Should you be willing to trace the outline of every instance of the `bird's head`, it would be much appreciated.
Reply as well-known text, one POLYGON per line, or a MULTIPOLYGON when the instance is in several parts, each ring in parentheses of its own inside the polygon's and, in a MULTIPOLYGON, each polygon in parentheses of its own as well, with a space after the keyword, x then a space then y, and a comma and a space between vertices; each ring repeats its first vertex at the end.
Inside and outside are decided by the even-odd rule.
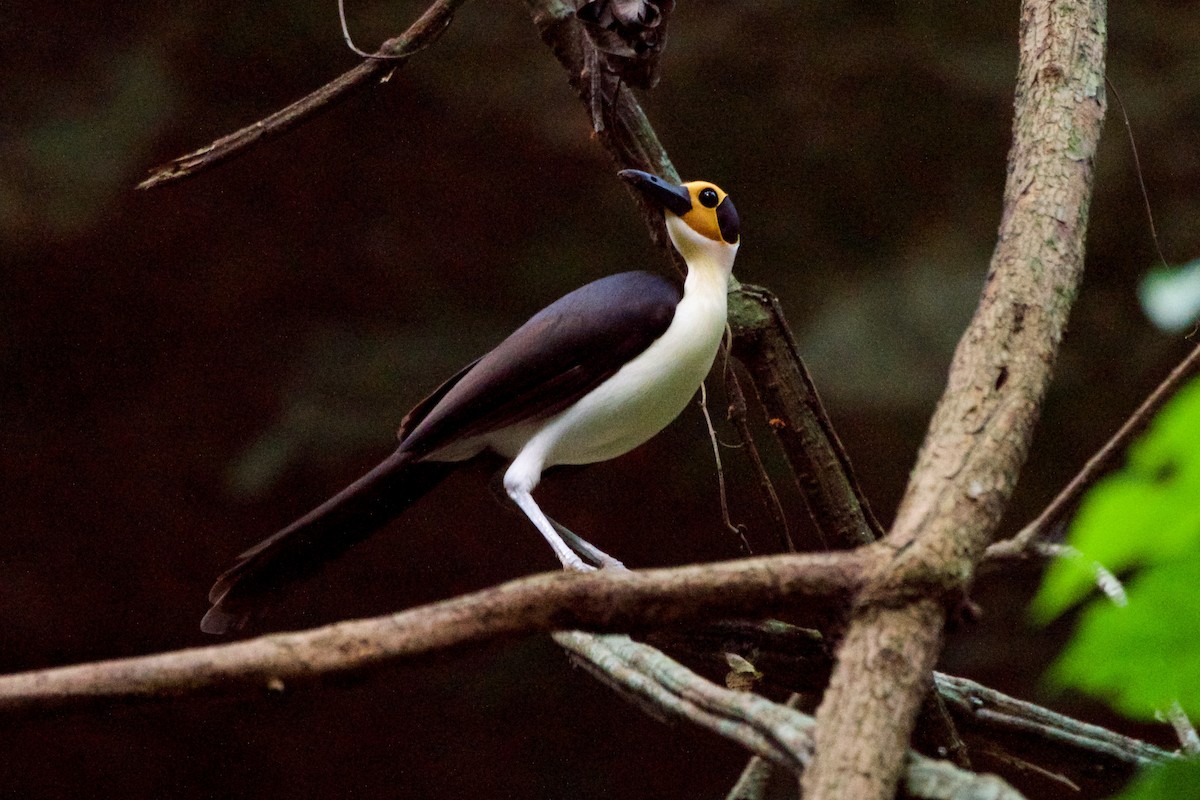
POLYGON ((619 175, 638 190, 651 205, 663 209, 668 233, 675 247, 690 265, 703 261, 718 264, 730 271, 739 245, 740 237, 738 214, 729 195, 714 184, 703 181, 693 181, 678 185, 643 171, 629 169, 620 171, 619 175))

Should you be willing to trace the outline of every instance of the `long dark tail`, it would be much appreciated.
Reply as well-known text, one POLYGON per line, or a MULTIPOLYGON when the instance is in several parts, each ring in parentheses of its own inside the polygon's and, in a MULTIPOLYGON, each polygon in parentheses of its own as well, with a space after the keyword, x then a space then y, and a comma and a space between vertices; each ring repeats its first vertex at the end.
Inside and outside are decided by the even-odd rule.
POLYGON ((201 630, 212 635, 240 629, 264 601, 288 584, 314 575, 327 562, 335 558, 403 512, 458 467, 457 463, 415 461, 412 455, 398 450, 368 473, 303 517, 240 555, 236 563, 219 577, 209 593, 209 600, 213 605, 201 621, 201 630))

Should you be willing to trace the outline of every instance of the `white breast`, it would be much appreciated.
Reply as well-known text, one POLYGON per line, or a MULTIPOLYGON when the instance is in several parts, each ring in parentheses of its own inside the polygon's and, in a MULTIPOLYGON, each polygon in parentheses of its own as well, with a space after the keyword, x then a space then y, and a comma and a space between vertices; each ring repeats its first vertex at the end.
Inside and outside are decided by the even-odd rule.
POLYGON ((667 330, 650 346, 577 403, 545 423, 526 442, 494 443, 494 448, 519 450, 519 460, 540 471, 553 465, 594 463, 622 455, 653 437, 680 414, 696 392, 711 368, 726 325, 727 276, 708 273, 699 275, 692 273, 685 285, 685 291, 667 330))

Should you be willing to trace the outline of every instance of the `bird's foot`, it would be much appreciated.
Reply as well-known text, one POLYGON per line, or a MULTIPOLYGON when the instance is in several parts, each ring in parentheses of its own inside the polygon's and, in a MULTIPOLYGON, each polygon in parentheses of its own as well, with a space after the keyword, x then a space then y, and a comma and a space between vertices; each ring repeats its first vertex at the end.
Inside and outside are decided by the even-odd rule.
POLYGON ((576 557, 577 558, 571 560, 563 559, 563 567, 564 571, 586 573, 597 571, 597 567, 587 563, 576 557))
POLYGON ((576 571, 585 573, 597 571, 629 572, 632 571, 621 562, 615 559, 608 558, 597 565, 590 564, 580 560, 576 563, 564 563, 563 568, 567 571, 576 571))
MULTIPOLYGON (((574 555, 587 560, 597 568, 628 571, 627 567, 620 561, 601 550, 556 521, 548 518, 548 520, 574 555)), ((571 569, 574 567, 563 560, 564 568, 571 569)))

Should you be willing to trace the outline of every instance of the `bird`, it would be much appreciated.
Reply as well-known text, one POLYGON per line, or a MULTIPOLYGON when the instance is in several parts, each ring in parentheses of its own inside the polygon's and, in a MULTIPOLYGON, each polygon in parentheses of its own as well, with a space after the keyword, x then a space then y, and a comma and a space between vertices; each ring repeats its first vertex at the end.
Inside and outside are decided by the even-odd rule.
POLYGON ((584 285, 542 309, 489 352, 464 367, 413 407, 400 423, 397 448, 373 469, 307 514, 240 555, 213 585, 200 629, 214 635, 239 630, 293 582, 312 576, 325 564, 394 519, 455 470, 472 461, 499 456, 507 463, 502 480, 504 491, 544 537, 566 570, 623 569, 625 565, 548 518, 531 494, 551 467, 597 463, 621 456, 655 436, 685 409, 711 369, 727 326, 727 295, 740 239, 740 220, 730 195, 714 184, 702 180, 677 184, 641 170, 626 169, 617 173, 653 208, 662 210, 668 237, 688 267, 683 283, 644 270, 612 274, 584 285))

